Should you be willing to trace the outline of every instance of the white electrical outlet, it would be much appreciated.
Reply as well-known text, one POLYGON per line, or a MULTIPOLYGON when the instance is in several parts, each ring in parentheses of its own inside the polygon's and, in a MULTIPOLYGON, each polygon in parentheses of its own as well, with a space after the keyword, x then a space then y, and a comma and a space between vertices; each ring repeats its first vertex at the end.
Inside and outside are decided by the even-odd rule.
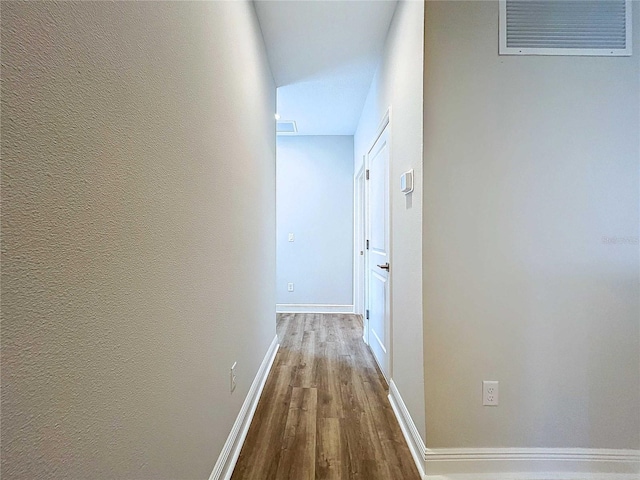
POLYGON ((288 282, 287 288, 288 292, 293 292, 294 290, 294 283, 290 282, 289 284, 288 282))
POLYGON ((289 233, 288 236, 288 241, 290 242, 294 242, 295 238, 294 233, 289 233))
POLYGON ((497 406, 499 403, 499 381, 483 381, 483 406, 497 406))
POLYGON ((237 365, 237 361, 236 363, 235 361, 231 368, 230 373, 230 392, 232 392, 235 390, 237 382, 236 372, 235 369, 237 365))

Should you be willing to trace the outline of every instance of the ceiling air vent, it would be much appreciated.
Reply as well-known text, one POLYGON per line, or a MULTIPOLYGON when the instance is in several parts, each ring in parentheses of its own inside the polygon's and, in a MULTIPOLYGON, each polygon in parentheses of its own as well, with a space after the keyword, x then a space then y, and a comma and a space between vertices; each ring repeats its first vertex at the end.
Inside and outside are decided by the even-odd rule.
POLYGON ((560 55, 631 56, 631 0, 500 0, 500 41, 499 54, 504 55, 560 55))
POLYGON ((293 134, 297 133, 297 127, 295 121, 280 120, 276 122, 276 133, 280 135, 293 134))

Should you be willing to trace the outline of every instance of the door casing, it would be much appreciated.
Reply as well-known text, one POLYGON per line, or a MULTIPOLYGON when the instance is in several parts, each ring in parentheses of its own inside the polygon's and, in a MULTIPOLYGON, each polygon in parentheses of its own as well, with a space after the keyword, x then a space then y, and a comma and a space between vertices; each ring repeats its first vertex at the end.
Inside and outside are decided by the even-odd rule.
MULTIPOLYGON (((363 156, 363 162, 361 167, 354 177, 354 282, 354 312, 365 317, 365 253, 366 249, 365 204, 365 193, 366 189, 365 180, 365 160, 366 156, 363 156)), ((366 330, 363 334, 366 343, 366 330)))

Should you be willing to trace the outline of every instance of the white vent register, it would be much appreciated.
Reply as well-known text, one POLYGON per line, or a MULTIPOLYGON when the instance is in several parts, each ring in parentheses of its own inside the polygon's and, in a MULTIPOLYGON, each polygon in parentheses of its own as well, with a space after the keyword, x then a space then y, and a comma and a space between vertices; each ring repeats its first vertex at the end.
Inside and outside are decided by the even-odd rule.
POLYGON ((504 55, 573 55, 596 56, 628 56, 632 55, 631 42, 631 0, 500 0, 500 37, 499 54, 504 55))

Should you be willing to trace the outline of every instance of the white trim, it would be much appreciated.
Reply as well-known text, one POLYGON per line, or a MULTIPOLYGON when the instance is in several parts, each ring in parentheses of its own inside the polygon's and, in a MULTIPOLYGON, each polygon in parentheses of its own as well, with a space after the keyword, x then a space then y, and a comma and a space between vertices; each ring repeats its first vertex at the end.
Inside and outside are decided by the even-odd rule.
POLYGON ((387 355, 387 350, 382 342, 374 330, 372 332, 376 340, 383 352, 387 355))
MULTIPOLYGON (((389 106, 382 118, 376 130, 375 136, 373 142, 369 145, 371 145, 367 152, 367 157, 370 155, 378 140, 384 131, 387 126, 390 122, 391 116, 391 106, 389 106)), ((367 167, 368 169, 368 164, 367 167)))
POLYGON ((421 478, 425 477, 425 457, 426 449, 425 444, 419 433, 415 424, 393 380, 389 381, 389 400, 395 415, 399 423, 402 432, 404 436, 421 478))
POLYGON ((640 450, 564 448, 472 448, 450 449, 427 449, 397 388, 395 383, 392 379, 389 383, 389 400, 420 475, 425 480, 638 480, 640 476, 640 450))
POLYGON ((630 450, 564 448, 468 448, 464 449, 427 449, 425 453, 425 479, 434 480, 439 479, 464 480, 473 478, 479 480, 505 480, 509 479, 536 480, 585 480, 589 479, 608 480, 638 479, 640 472, 640 450, 630 450))
POLYGON ((353 189, 354 193, 353 236, 353 291, 354 313, 365 317, 365 309, 364 305, 365 297, 364 290, 365 260, 366 243, 365 207, 365 193, 366 189, 365 170, 366 157, 363 154, 363 161, 361 167, 354 176, 354 180, 353 189))
MULTIPOLYGON (((389 105, 382 121, 380 135, 388 128, 388 139, 389 159, 387 175, 388 189, 388 243, 388 257, 390 265, 394 265, 393 247, 394 239, 393 214, 394 204, 392 190, 392 182, 394 167, 393 124, 392 105, 389 105)), ((389 378, 393 378, 393 330, 394 320, 393 307, 394 291, 393 284, 395 275, 394 271, 390 271, 388 276, 389 294, 387 307, 389 312, 389 339, 387 343, 389 352, 387 356, 389 378)))
POLYGON ((611 474, 603 473, 547 472, 529 473, 515 472, 513 473, 470 474, 434 475, 425 475, 422 480, 638 480, 638 474, 611 474))
POLYGON ((273 340, 261 364, 237 417, 210 476, 208 480, 230 480, 237 461, 251 422, 256 410, 258 402, 279 347, 277 335, 273 340))
POLYGON ((354 305, 344 305, 322 304, 276 304, 276 313, 335 313, 354 314, 354 305))

